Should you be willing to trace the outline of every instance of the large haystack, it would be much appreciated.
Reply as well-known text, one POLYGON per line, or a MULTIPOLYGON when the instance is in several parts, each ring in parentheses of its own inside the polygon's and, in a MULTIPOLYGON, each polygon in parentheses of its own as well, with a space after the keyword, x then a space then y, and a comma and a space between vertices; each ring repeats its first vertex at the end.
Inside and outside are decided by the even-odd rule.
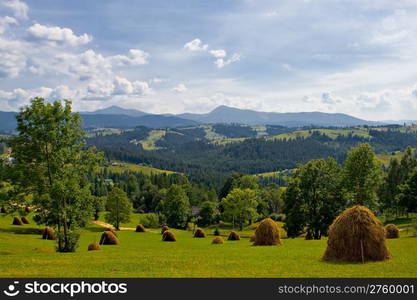
POLYGON ((113 229, 112 228, 109 228, 105 229, 105 232, 111 232, 114 236, 118 237, 118 236, 117 232, 113 229))
POLYGON ((194 233, 194 237, 197 238, 205 238, 206 236, 205 232, 200 228, 197 228, 194 233))
POLYGON ((161 228, 161 234, 164 234, 165 231, 169 230, 169 227, 165 225, 161 228))
POLYGON ((100 250, 101 248, 100 244, 99 244, 95 242, 88 245, 88 251, 91 251, 100 250))
POLYGON ((12 225, 16 225, 20 226, 24 224, 23 223, 20 218, 16 217, 14 217, 13 220, 12 225))
POLYGON ((56 239, 56 235, 55 231, 51 228, 49 227, 45 227, 42 232, 42 239, 49 240, 54 240, 56 239))
POLYGON ((221 236, 217 236, 213 239, 212 244, 223 244, 224 242, 223 238, 221 236))
POLYGON ((258 246, 264 246, 277 245, 281 244, 279 229, 276 223, 271 218, 267 218, 267 219, 262 220, 257 228, 256 227, 255 234, 255 240, 253 244, 253 245, 258 246))
POLYGON ((394 239, 399 238, 399 231, 398 227, 394 224, 389 224, 385 226, 386 234, 386 238, 389 239, 394 239))
POLYGON ((25 217, 25 216, 21 218, 22 223, 25 224, 30 224, 29 220, 25 217))
POLYGON ((385 230, 382 224, 369 209, 363 206, 354 206, 342 212, 335 220, 329 229, 329 235, 327 248, 324 254, 323 260, 338 261, 361 262, 372 261, 383 261, 390 257, 389 252, 385 244, 385 230))
POLYGON ((171 231, 167 230, 163 233, 162 237, 162 241, 171 242, 175 242, 176 240, 175 236, 171 231))
POLYGON ((145 228, 142 224, 139 224, 136 226, 136 230, 134 231, 139 232, 143 232, 141 233, 146 232, 145 228))
POLYGON ((117 237, 110 231, 104 231, 102 234, 99 245, 118 245, 119 243, 119 241, 117 237))
POLYGON ((238 233, 234 231, 231 231, 228 237, 228 240, 231 241, 236 241, 240 240, 240 237, 238 233))

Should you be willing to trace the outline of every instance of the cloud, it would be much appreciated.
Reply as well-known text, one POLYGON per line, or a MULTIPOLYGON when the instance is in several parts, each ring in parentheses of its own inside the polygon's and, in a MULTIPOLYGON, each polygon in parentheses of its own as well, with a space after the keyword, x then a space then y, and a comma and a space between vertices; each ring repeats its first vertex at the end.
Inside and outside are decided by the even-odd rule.
POLYGON ((183 84, 181 83, 179 84, 172 89, 174 91, 179 93, 183 93, 187 91, 187 87, 183 84))
POLYGON ((27 20, 28 18, 28 11, 29 9, 26 3, 22 2, 18 0, 8 0, 10 1, 3 2, 3 5, 7 7, 13 11, 15 17, 22 20, 27 20))
POLYGON ((142 50, 138 49, 130 49, 128 55, 117 55, 109 57, 109 58, 113 64, 120 66, 132 66, 143 65, 148 63, 148 60, 149 54, 142 50))
POLYGON ((26 30, 33 37, 37 39, 46 41, 58 44, 64 46, 70 46, 74 47, 87 44, 92 40, 91 36, 85 33, 79 36, 78 36, 69 28, 64 28, 56 26, 49 26, 43 25, 36 23, 26 30))
POLYGON ((225 66, 237 61, 239 61, 241 56, 239 54, 235 53, 236 54, 233 54, 231 58, 227 59, 219 58, 213 63, 219 68, 223 68, 225 66))
POLYGON ((143 95, 149 92, 149 87, 148 83, 140 81, 134 81, 132 82, 125 78, 116 76, 113 82, 114 86, 114 88, 112 94, 115 95, 143 95))
POLYGON ((21 42, 17 41, 4 39, 0 36, 0 77, 5 77, 16 78, 19 74, 21 72, 26 68, 27 62, 27 58, 23 51, 24 46, 21 42))
POLYGON ((9 16, 5 16, 0 18, 0 34, 2 34, 8 29, 10 24, 18 25, 18 21, 16 19, 9 16))
POLYGON ((219 50, 211 50, 210 53, 216 58, 222 58, 226 57, 227 54, 225 50, 221 49, 217 49, 219 50))
POLYGON ((201 40, 199 39, 195 39, 189 42, 184 45, 184 49, 194 52, 199 51, 205 51, 208 49, 208 45, 207 44, 203 44, 201 40))

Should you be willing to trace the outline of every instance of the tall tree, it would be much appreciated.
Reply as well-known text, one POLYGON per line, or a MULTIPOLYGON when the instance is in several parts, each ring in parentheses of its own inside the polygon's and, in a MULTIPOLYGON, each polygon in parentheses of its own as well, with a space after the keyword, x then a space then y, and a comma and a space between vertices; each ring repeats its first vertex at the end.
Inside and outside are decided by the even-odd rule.
POLYGON ((165 216, 167 225, 171 227, 178 228, 185 228, 191 216, 191 208, 190 204, 189 199, 183 188, 180 185, 174 184, 168 188, 164 198, 159 206, 161 213, 165 216))
POLYGON ((117 187, 114 187, 107 197, 107 205, 108 212, 105 217, 106 221, 114 226, 118 231, 120 228, 120 223, 127 222, 130 220, 130 215, 132 211, 132 205, 125 191, 117 187))
POLYGON ((13 167, 13 180, 17 187, 15 191, 15 201, 24 201, 22 195, 33 194, 33 202, 40 210, 37 217, 37 222, 56 226, 58 231, 57 250, 61 252, 74 252, 77 245, 78 237, 76 230, 79 226, 83 226, 91 215, 92 209, 89 185, 86 178, 86 174, 99 163, 102 158, 101 154, 96 153, 94 149, 85 149, 85 144, 83 140, 84 135, 79 114, 71 112, 71 102, 66 100, 62 104, 59 100, 49 104, 42 98, 33 98, 30 106, 25 107, 16 115, 17 123, 17 134, 7 141, 12 150, 11 155, 15 160, 13 167))
POLYGON ((297 176, 289 180, 289 183, 284 195, 284 207, 283 211, 286 215, 284 227, 287 233, 287 236, 291 238, 295 238, 303 233, 306 221, 304 212, 305 206, 300 187, 300 180, 297 176))
POLYGON ((256 191, 249 189, 243 189, 235 188, 224 198, 222 199, 221 203, 224 210, 223 215, 226 219, 235 222, 239 225, 240 230, 242 230, 245 223, 253 220, 258 217, 257 208, 259 199, 256 191))

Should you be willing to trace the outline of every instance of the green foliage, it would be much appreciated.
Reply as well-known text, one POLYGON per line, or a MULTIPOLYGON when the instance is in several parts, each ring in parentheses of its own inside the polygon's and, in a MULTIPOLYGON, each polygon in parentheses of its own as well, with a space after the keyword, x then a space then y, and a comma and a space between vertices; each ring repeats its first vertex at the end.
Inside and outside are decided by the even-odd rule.
POLYGON ((80 234, 77 232, 71 230, 65 235, 63 231, 57 233, 57 243, 56 250, 59 252, 75 252, 79 245, 80 234), (66 245, 61 245, 65 240, 66 245))
POLYGON ((171 227, 178 228, 186 228, 187 223, 191 216, 191 208, 190 204, 189 199, 183 188, 180 185, 174 184, 169 188, 167 190, 165 196, 162 200, 159 207, 160 212, 165 216, 167 225, 171 227))
POLYGON ((206 201, 201 204, 201 205, 199 214, 201 218, 202 219, 198 222, 202 225, 205 226, 213 224, 217 222, 219 218, 220 214, 218 208, 218 203, 213 201, 206 201))
POLYGON ((222 199, 221 204, 223 208, 223 216, 225 220, 228 220, 233 222, 237 222, 241 231, 246 222, 250 222, 254 220, 258 217, 257 208, 259 200, 257 193, 253 190, 249 189, 245 189, 235 188, 224 198, 222 199))
POLYGON ((148 214, 143 214, 139 215, 139 223, 146 227, 147 228, 156 228, 160 226, 159 217, 157 214, 153 213, 146 213, 148 214))
POLYGON ((128 198, 126 193, 121 189, 116 187, 111 191, 107 197, 107 205, 108 212, 105 217, 106 221, 114 226, 119 231, 120 223, 124 222, 128 222, 130 219, 130 215, 132 211, 132 207, 131 203, 128 198))

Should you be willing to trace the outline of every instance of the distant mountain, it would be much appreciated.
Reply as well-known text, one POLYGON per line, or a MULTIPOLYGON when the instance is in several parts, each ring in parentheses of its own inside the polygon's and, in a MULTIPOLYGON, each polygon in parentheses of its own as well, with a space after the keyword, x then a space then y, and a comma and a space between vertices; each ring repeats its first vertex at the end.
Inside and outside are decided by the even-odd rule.
POLYGON ((353 117, 346 114, 336 113, 309 112, 291 113, 260 112, 251 110, 234 108, 226 106, 219 106, 209 113, 203 114, 198 114, 186 113, 177 115, 178 117, 195 121, 202 123, 242 123, 250 125, 278 125, 290 127, 296 127, 312 125, 321 126, 330 126, 343 127, 365 125, 375 125, 384 123, 382 122, 378 122, 368 121, 353 117))
POLYGON ((16 127, 16 122, 15 118, 16 112, 4 112, 0 111, 0 134, 1 132, 8 133, 14 131, 16 127))
POLYGON ((149 114, 147 113, 133 109, 125 109, 118 106, 112 106, 105 108, 90 112, 81 112, 81 114, 86 115, 125 115, 133 117, 139 117, 149 114))

